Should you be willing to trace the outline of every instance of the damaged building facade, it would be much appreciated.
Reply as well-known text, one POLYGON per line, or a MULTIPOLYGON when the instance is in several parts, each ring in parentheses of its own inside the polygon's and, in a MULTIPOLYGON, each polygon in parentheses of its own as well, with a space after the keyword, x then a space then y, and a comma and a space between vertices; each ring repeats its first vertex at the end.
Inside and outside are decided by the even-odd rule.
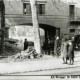
MULTIPOLYGON (((79 4, 80 6, 80 1, 78 0, 36 0, 37 9, 39 25, 40 29, 41 44, 42 46, 44 42, 47 43, 48 43, 49 40, 54 42, 55 37, 58 36, 61 38, 68 38, 73 34, 75 30, 72 28, 70 28, 70 23, 72 20, 74 24, 74 21, 79 21, 80 19, 80 9, 79 4)), ((5 12, 6 28, 6 37, 9 38, 19 39, 21 45, 22 45, 25 38, 29 39, 27 40, 29 41, 33 41, 33 43, 35 39, 34 38, 34 30, 32 24, 32 17, 31 12, 30 1, 28 0, 6 0, 4 1, 5 3, 5 12)))

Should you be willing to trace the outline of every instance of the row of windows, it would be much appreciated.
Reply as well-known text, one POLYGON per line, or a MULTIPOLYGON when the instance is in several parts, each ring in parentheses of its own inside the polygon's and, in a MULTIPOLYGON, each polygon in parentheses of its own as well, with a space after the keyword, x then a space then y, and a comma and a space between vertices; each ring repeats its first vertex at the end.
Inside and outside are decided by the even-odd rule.
MULTIPOLYGON (((31 8, 30 3, 23 3, 23 13, 26 14, 31 14, 31 8)), ((38 14, 45 14, 45 4, 37 4, 37 10, 38 14)), ((70 5, 69 8, 69 13, 71 18, 75 18, 74 17, 75 12, 74 14, 74 8, 75 6, 74 5, 70 5)))
MULTIPOLYGON (((31 8, 30 3, 23 3, 23 13, 26 14, 31 14, 31 8)), ((45 14, 45 4, 37 4, 37 10, 38 14, 45 14)))

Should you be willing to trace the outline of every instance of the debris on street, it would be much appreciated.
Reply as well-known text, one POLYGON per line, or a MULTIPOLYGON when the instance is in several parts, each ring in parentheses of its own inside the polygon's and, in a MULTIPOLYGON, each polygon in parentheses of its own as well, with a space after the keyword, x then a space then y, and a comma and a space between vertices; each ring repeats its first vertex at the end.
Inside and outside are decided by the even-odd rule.
MULTIPOLYGON (((32 47, 28 47, 28 49, 24 51, 19 51, 21 52, 17 51, 15 51, 19 53, 13 53, 15 54, 12 53, 8 53, 8 56, 4 57, 0 59, 0 62, 18 62, 30 60, 41 59, 42 59, 43 54, 42 56, 42 54, 38 54, 34 48, 32 47), (12 55, 10 54, 14 54, 12 55)), ((15 50, 16 50, 16 49, 15 48, 15 50)), ((9 52, 10 52, 10 51, 9 50, 9 52)))
POLYGON ((18 53, 12 57, 16 59, 18 58, 21 59, 26 59, 26 58, 30 59, 41 58, 42 56, 42 55, 37 53, 35 49, 31 47, 30 46, 27 50, 23 51, 20 52, 22 53, 18 53))

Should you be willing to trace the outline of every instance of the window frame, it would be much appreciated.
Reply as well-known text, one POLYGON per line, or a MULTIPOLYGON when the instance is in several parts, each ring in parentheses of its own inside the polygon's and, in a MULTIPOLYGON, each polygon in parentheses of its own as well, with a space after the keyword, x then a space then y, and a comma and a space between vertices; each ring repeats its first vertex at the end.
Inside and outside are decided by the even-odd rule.
POLYGON ((74 29, 70 29, 70 33, 75 33, 76 30, 74 29))
POLYGON ((75 5, 74 4, 70 4, 69 7, 69 15, 72 21, 73 19, 74 21, 75 15, 75 5))
POLYGON ((26 14, 26 15, 31 15, 31 7, 29 2, 23 2, 23 14, 26 14), (24 8, 24 4, 26 4, 26 8, 24 8), (24 9, 26 9, 25 11, 24 9), (28 6, 28 8, 27 7, 28 6), (28 11, 27 10, 28 9, 28 11), (25 12, 26 11, 26 12, 25 12))
POLYGON ((45 13, 45 4, 43 3, 38 3, 37 6, 37 11, 38 15, 44 15, 45 13), (41 6, 41 10, 40 8, 41 6), (43 8, 44 6, 44 10, 43 8))
MULTIPOLYGON (((44 11, 43 8, 41 14, 38 13, 39 8, 37 8, 37 12, 38 15, 45 15, 46 11, 46 5, 47 1, 37 1, 37 7, 38 7, 39 4, 44 5, 44 11)), ((23 3, 23 14, 30 15, 32 14, 30 13, 31 14, 24 13, 24 4, 30 4, 30 1, 22 1, 23 3)))

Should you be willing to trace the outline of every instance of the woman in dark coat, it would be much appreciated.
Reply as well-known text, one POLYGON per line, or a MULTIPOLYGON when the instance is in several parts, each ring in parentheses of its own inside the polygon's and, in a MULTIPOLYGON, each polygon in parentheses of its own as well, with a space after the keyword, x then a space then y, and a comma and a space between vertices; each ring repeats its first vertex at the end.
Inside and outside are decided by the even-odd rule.
POLYGON ((73 64, 74 60, 74 48, 73 41, 69 41, 68 44, 67 48, 68 46, 68 57, 70 61, 70 64, 73 64))

